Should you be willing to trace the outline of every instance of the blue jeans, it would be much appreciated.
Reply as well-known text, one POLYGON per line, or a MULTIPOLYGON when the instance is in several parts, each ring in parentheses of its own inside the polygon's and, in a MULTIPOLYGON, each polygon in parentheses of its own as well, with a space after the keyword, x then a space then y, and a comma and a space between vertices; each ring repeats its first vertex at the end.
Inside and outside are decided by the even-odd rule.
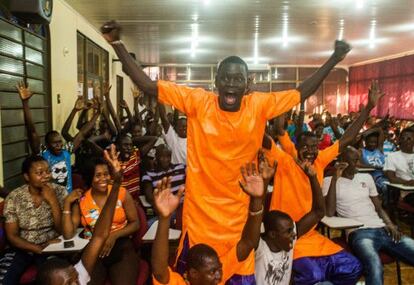
POLYGON ((392 256, 397 258, 402 261, 411 265, 414 265, 414 240, 404 235, 398 243, 393 242, 391 237, 384 228, 369 228, 365 229, 360 229, 352 232, 349 238, 349 243, 353 251, 361 261, 364 267, 365 273, 365 278, 366 285, 383 285, 383 267, 378 252, 382 250, 392 256))

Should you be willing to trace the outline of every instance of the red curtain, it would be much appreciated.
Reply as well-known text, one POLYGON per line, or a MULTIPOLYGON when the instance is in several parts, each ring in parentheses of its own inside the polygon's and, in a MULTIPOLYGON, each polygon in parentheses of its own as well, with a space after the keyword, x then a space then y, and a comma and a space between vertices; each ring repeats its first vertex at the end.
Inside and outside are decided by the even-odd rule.
POLYGON ((378 80, 380 88, 385 92, 385 96, 381 100, 372 115, 384 117, 389 109, 390 115, 400 119, 414 119, 414 55, 394 59, 350 68, 349 75, 349 111, 355 111, 359 110, 359 106, 367 102, 368 89, 372 80, 378 80))

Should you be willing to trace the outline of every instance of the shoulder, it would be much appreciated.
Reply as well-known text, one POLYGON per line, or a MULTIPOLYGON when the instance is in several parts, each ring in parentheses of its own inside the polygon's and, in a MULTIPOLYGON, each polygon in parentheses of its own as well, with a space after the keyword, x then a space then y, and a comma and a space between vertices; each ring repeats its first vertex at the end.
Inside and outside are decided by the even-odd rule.
POLYGON ((23 185, 15 189, 8 194, 5 200, 6 204, 9 201, 13 201, 17 199, 22 196, 26 195, 28 190, 28 185, 26 184, 23 185))

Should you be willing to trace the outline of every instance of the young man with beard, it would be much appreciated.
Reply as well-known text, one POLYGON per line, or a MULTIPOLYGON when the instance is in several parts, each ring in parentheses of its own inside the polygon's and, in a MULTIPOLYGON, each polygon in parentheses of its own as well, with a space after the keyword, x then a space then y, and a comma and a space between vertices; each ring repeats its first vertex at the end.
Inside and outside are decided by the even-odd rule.
MULTIPOLYGON (((204 243, 214 248, 218 255, 222 256, 230 251, 239 240, 247 215, 248 195, 243 193, 237 182, 240 176, 239 169, 247 161, 252 161, 261 145, 267 121, 289 110, 313 94, 335 65, 341 61, 350 50, 350 45, 339 40, 335 44, 335 51, 329 59, 316 73, 306 80, 295 90, 267 93, 255 92, 249 93, 251 82, 248 78, 248 66, 242 59, 236 56, 230 56, 219 63, 215 83, 218 94, 198 88, 191 88, 160 80, 152 81, 130 55, 120 39, 120 26, 114 22, 108 22, 101 27, 104 38, 111 44, 121 61, 126 72, 140 89, 160 102, 174 107, 187 115, 187 163, 186 200, 183 211, 183 233, 179 248, 178 270, 182 273, 185 269, 180 261, 185 260, 188 248, 195 244, 204 243)), ((251 254, 230 282, 254 283, 254 256, 251 254)), ((223 268, 229 268, 226 264, 223 268)))
POLYGON ((365 225, 360 228, 347 231, 348 237, 348 241, 354 253, 361 261, 364 267, 365 277, 365 281, 367 285, 380 285, 384 284, 383 275, 383 267, 378 251, 383 250, 392 256, 409 264, 414 266, 414 240, 406 236, 402 236, 397 227, 391 220, 383 208, 373 179, 369 174, 363 173, 357 173, 357 164, 360 159, 359 151, 352 147, 348 147, 341 156, 341 161, 346 164, 342 169, 338 169, 332 177, 328 177, 324 179, 323 192, 326 197, 326 212, 327 216, 333 216, 336 211, 339 216, 356 220, 365 225))
MULTIPOLYGON (((347 130, 339 140, 323 151, 317 151, 318 138, 312 133, 304 133, 298 137, 298 142, 295 148, 288 135, 279 128, 279 141, 287 153, 278 148, 268 136, 264 138, 264 147, 272 149, 268 155, 271 160, 277 160, 279 164, 275 177, 270 209, 285 212, 295 221, 299 220, 310 210, 312 203, 312 192, 308 178, 297 164, 295 160, 304 161, 309 161, 315 169, 319 183, 322 184, 325 167, 331 163, 354 139, 363 125, 369 114, 383 94, 378 89, 378 84, 373 82, 369 91, 368 102, 358 118, 347 130), (296 207, 291 207, 294 201, 296 207)), ((340 247, 313 229, 298 239, 295 246, 293 267, 295 284, 313 284, 325 281, 330 281, 336 284, 355 284, 361 274, 362 268, 358 260, 340 247)))

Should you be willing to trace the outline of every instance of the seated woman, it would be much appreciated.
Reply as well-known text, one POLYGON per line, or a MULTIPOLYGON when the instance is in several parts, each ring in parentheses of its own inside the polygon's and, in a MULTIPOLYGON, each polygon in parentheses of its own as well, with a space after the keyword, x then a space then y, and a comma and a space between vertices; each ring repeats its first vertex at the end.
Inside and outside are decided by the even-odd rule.
POLYGON ((0 261, 0 279, 1 284, 18 284, 21 276, 30 265, 34 264, 39 265, 46 261, 47 257, 41 254, 43 249, 49 244, 54 242, 59 235, 61 222, 61 212, 63 201, 67 193, 65 187, 50 183, 51 175, 48 163, 45 159, 40 156, 30 156, 24 160, 22 167, 22 171, 26 184, 12 191, 6 198, 4 210, 6 235, 11 247, 7 249, 2 255, 0 261))
MULTIPOLYGON (((139 228, 139 222, 135 205, 134 200, 125 188, 121 187, 119 191, 117 204, 114 215, 110 234, 100 254, 100 258, 97 263, 91 276, 91 282, 88 284, 104 284, 108 274, 112 285, 131 284, 135 284, 137 276, 138 260, 132 241, 130 238, 139 228)), ((91 237, 96 223, 103 207, 112 188, 111 182, 111 178, 107 162, 101 158, 96 158, 86 169, 87 174, 84 178, 89 188, 82 197, 81 191, 75 190, 65 199, 62 223, 63 225, 63 236, 66 238, 72 238, 75 234, 77 228, 81 222, 85 229, 84 234, 87 238, 91 237)))

